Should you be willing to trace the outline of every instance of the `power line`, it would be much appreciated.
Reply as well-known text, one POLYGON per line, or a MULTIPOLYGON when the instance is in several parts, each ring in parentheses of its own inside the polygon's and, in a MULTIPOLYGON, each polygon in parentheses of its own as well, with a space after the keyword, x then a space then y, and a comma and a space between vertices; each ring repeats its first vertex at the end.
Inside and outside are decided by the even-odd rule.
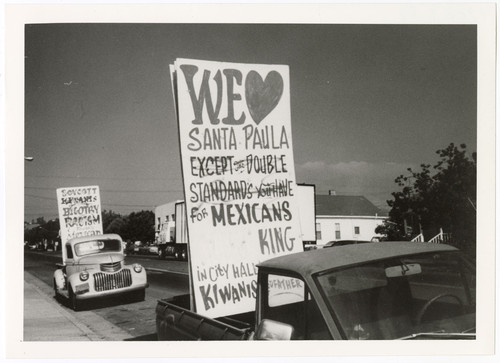
POLYGON ((25 196, 33 197, 47 200, 51 200, 56 201, 56 198, 48 197, 41 196, 29 194, 25 194, 25 196))
POLYGON ((33 209, 25 208, 24 212, 27 213, 32 212, 31 214, 41 213, 50 212, 54 212, 54 209, 56 208, 51 208, 33 209))
MULTIPOLYGON (((119 193, 123 192, 124 193, 173 193, 182 192, 182 190, 116 190, 100 189, 100 191, 119 193)), ((28 189, 51 190, 55 190, 54 188, 50 187, 34 187, 26 186, 23 188, 28 189)))
MULTIPOLYGON (((102 203, 104 204, 100 204, 104 207, 119 207, 138 208, 153 208, 156 206, 152 204, 146 205, 141 205, 123 204, 112 204, 102 203)), ((47 209, 42 209, 45 210, 53 210, 49 208, 45 208, 47 209)))
POLYGON ((152 208, 155 206, 153 205, 136 205, 118 204, 109 204, 105 203, 101 205, 104 206, 110 206, 129 207, 133 208, 137 207, 141 207, 152 208))
MULTIPOLYGON (((142 205, 122 204, 114 204, 102 203, 102 205, 112 206, 131 207, 150 207, 154 206, 154 204, 142 205)), ((56 202, 58 200, 54 197, 46 197, 37 195, 29 194, 25 194, 25 196, 37 198, 41 199, 48 200, 56 202)))
POLYGON ((100 177, 88 176, 71 176, 41 175, 25 175, 25 178, 38 178, 61 179, 94 179, 101 180, 99 179, 110 180, 161 180, 165 181, 167 179, 163 178, 140 177, 106 177, 98 176, 100 177))
POLYGON ((32 216, 39 217, 43 217, 39 214, 44 214, 43 218, 44 217, 47 217, 51 219, 54 218, 58 218, 58 214, 50 213, 25 213, 25 217, 32 216))

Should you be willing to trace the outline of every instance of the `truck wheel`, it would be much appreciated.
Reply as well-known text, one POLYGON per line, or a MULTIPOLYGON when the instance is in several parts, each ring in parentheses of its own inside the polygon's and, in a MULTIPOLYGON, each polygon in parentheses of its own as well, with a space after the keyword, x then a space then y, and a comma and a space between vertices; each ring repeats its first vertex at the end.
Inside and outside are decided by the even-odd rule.
POLYGON ((69 287, 68 294, 69 298, 70 306, 74 311, 79 311, 81 308, 81 302, 78 301, 75 294, 74 294, 72 289, 70 285, 69 287))
POLYGON ((53 284, 54 294, 54 298, 57 299, 58 299, 58 291, 55 279, 53 279, 53 284))
POLYGON ((136 291, 133 295, 134 301, 140 302, 145 300, 145 289, 141 289, 143 290, 136 291))
POLYGON ((177 249, 174 254, 174 256, 176 260, 180 260, 181 259, 181 255, 179 251, 177 249))
POLYGON ((183 250, 181 256, 183 261, 187 261, 187 251, 185 250, 183 250))

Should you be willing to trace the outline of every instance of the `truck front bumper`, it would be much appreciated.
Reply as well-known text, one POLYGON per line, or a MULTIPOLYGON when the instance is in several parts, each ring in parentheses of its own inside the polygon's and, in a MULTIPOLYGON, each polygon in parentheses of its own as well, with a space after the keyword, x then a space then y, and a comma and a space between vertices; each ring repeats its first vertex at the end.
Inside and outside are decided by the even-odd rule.
POLYGON ((82 281, 77 273, 73 275, 68 282, 72 289, 77 300, 83 300, 114 295, 118 295, 130 293, 136 291, 143 290, 149 286, 147 279, 146 270, 136 271, 132 268, 127 267, 119 271, 111 273, 105 273, 101 271, 88 271, 89 275, 87 279, 82 281))
POLYGON ((103 297, 115 296, 132 293, 132 292, 146 289, 149 285, 147 282, 142 284, 138 284, 127 287, 109 290, 103 291, 89 291, 88 284, 86 288, 84 284, 75 286, 75 290, 74 292, 77 300, 84 300, 103 297))

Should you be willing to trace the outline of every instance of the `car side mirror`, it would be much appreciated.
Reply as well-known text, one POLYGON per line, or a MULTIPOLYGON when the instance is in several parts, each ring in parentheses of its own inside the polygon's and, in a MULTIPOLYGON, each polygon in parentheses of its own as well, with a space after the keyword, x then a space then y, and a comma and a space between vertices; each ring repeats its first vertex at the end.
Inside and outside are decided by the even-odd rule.
POLYGON ((259 324, 255 333, 254 340, 291 340, 292 335, 294 330, 293 326, 273 320, 263 319, 259 324))

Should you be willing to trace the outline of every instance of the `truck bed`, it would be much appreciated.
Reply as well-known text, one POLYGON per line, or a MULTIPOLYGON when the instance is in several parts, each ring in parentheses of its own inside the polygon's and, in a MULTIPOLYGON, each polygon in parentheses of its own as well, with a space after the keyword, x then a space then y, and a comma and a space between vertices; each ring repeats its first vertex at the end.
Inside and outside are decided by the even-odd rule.
POLYGON ((182 295, 169 299, 164 299, 158 300, 156 311, 156 323, 158 340, 247 340, 254 326, 254 312, 213 319, 202 316, 189 310, 189 295, 182 295))

